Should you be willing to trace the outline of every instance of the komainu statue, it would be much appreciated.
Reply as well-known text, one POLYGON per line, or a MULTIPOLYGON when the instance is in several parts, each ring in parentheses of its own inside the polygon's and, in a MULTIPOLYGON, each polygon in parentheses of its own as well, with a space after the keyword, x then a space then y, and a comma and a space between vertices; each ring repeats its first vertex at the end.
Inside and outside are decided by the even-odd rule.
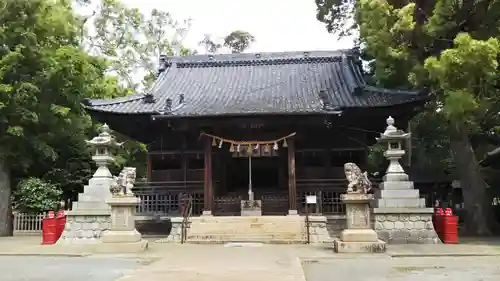
POLYGON ((122 194, 123 190, 120 184, 120 181, 118 177, 114 176, 109 188, 110 191, 113 196, 120 195, 122 194))
POLYGON ((354 163, 344 163, 344 170, 346 177, 348 181, 347 193, 358 193, 365 194, 369 192, 371 188, 372 184, 368 178, 367 172, 362 172, 360 168, 354 163))
POLYGON ((112 182, 110 187, 110 191, 113 195, 124 196, 134 196, 132 189, 134 185, 136 177, 136 168, 132 167, 126 167, 119 173, 118 177, 114 177, 114 181, 112 182))
POLYGON ((124 191, 125 195, 128 195, 133 196, 134 194, 133 195, 132 189, 134 186, 136 178, 136 168, 134 167, 126 167, 122 170, 125 171, 125 176, 124 191))

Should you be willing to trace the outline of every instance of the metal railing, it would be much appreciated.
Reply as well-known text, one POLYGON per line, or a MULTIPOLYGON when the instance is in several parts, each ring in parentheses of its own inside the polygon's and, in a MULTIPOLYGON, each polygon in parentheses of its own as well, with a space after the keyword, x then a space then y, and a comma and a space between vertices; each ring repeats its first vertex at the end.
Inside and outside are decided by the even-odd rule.
POLYGON ((14 212, 13 215, 13 234, 22 236, 25 235, 41 235, 42 231, 42 222, 45 217, 45 214, 33 214, 14 212))

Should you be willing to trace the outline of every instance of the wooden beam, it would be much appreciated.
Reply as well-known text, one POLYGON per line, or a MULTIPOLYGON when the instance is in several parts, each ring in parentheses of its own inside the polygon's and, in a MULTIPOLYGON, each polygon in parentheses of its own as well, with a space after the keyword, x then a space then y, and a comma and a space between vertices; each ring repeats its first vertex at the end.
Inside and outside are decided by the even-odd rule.
POLYGON ((212 201, 213 197, 212 192, 212 153, 211 138, 204 138, 204 215, 211 215, 212 211, 212 201))

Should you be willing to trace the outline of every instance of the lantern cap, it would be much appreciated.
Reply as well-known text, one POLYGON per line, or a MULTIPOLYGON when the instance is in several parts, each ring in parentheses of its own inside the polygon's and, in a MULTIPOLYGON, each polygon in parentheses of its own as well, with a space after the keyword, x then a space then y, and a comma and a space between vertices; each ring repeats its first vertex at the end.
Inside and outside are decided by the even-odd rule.
POLYGON ((124 144, 122 143, 117 142, 114 136, 110 134, 111 130, 107 124, 104 124, 100 129, 101 133, 97 136, 90 140, 86 140, 86 143, 92 146, 93 147, 105 147, 116 148, 120 147, 124 144))
POLYGON ((386 119, 387 126, 384 132, 385 133, 381 133, 379 138, 377 138, 377 141, 395 141, 409 138, 411 135, 411 133, 406 133, 403 131, 398 129, 394 126, 395 122, 394 118, 390 116, 386 119))

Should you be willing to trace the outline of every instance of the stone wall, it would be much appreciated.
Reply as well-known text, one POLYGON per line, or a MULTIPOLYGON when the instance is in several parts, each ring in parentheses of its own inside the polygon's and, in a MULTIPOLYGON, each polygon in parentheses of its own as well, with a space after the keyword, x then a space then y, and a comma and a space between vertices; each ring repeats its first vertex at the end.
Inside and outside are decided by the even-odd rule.
POLYGON ((432 214, 421 214, 415 213, 413 214, 374 214, 375 220, 374 227, 380 239, 390 244, 438 244, 440 241, 434 229, 432 221, 432 214))
POLYGON ((100 243, 100 239, 103 231, 109 229, 111 225, 111 217, 108 215, 68 215, 64 231, 61 237, 58 241, 58 243, 67 244, 85 244, 100 243))

